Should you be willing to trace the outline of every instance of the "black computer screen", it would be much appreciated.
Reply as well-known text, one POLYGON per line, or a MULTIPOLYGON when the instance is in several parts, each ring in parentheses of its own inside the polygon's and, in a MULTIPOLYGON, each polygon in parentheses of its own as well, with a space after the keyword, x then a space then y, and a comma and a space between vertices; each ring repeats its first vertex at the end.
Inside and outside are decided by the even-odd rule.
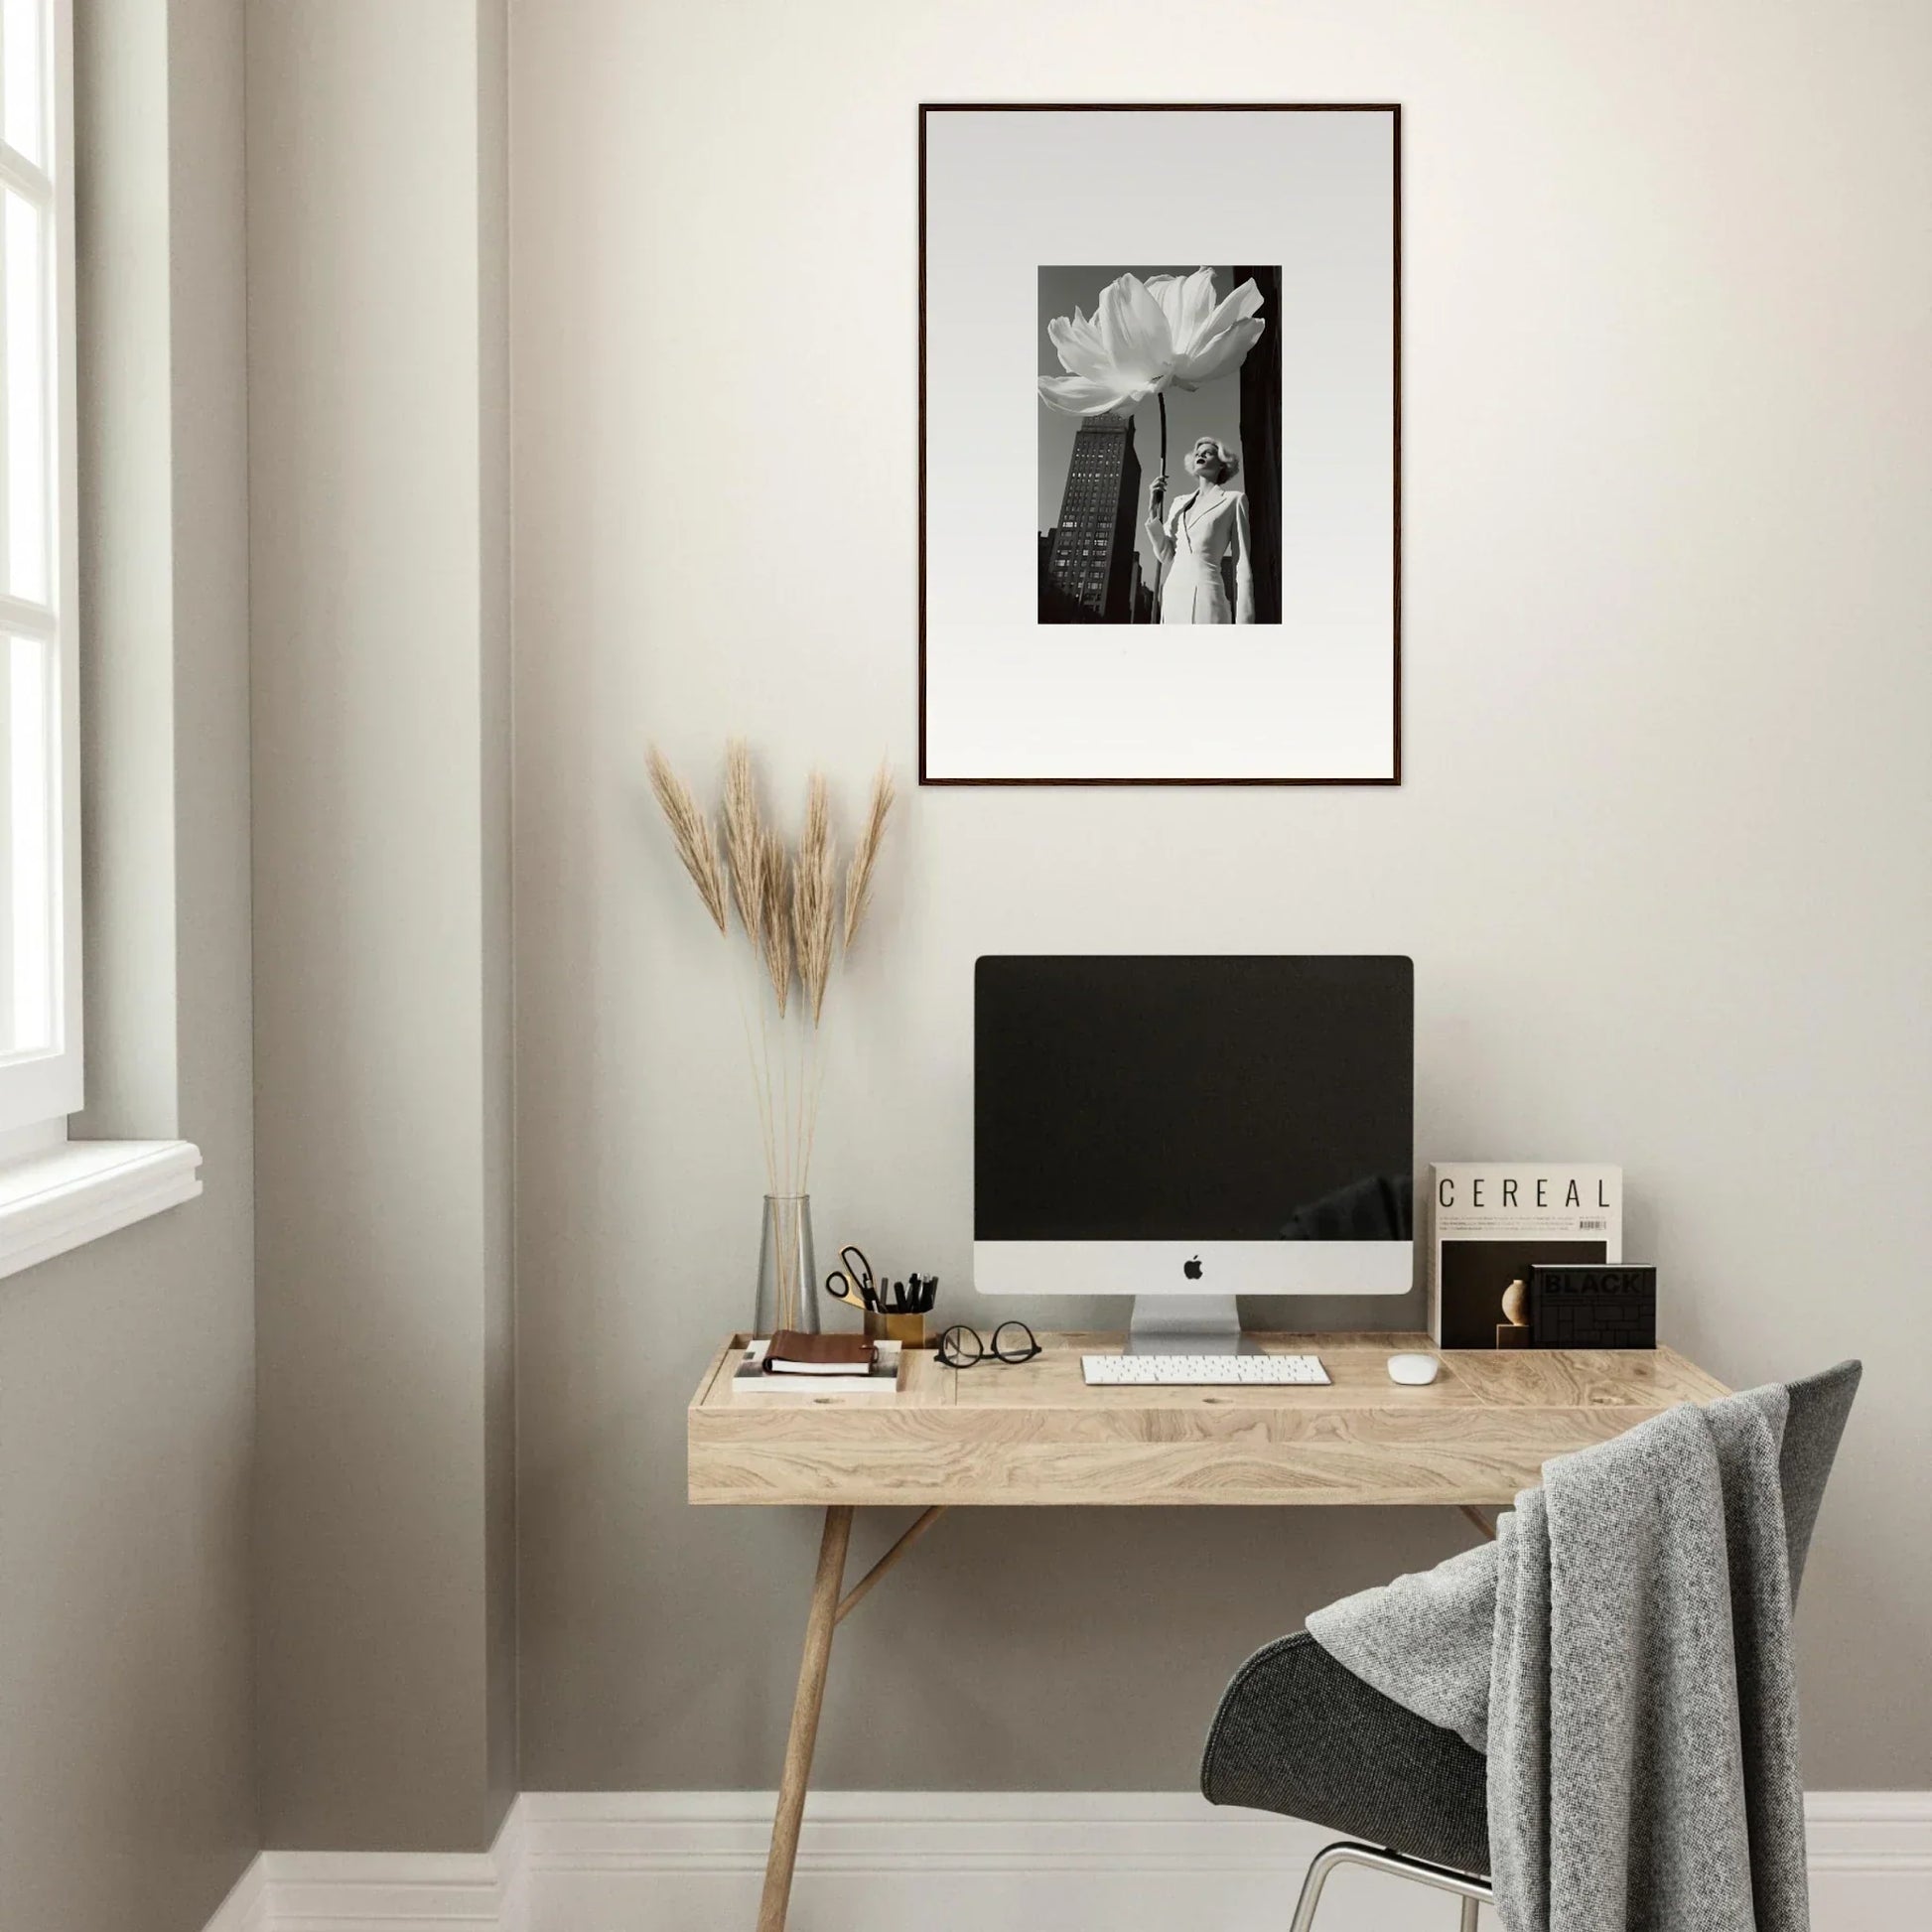
POLYGON ((1409 958, 1376 956, 986 956, 977 961, 975 1015, 975 1238, 983 1241, 1409 1239, 1412 1224, 1413 968, 1409 958))

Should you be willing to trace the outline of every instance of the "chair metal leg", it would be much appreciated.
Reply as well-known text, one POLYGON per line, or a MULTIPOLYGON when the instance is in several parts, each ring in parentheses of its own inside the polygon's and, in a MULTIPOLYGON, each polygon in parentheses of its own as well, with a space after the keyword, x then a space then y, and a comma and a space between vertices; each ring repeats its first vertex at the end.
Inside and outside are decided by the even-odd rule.
POLYGON ((1347 1862, 1345 1855, 1352 1847, 1337 1845, 1324 1849, 1311 1863, 1289 1932, 1310 1932, 1323 1887, 1330 1872, 1337 1864, 1347 1862))
POLYGON ((1493 1890, 1488 1880, 1359 1843, 1339 1842, 1318 1853, 1310 1866, 1289 1932, 1310 1932, 1324 1885, 1332 1870, 1343 1863, 1358 1864, 1454 1894, 1461 1899, 1460 1932, 1475 1932, 1479 1904, 1493 1899, 1493 1890))

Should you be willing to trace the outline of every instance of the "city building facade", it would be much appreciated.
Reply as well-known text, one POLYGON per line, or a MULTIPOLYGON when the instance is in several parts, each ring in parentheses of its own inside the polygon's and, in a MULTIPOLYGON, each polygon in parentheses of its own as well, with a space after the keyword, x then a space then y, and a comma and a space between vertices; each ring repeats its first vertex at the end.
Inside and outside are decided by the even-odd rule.
POLYGON ((1137 569, 1136 535, 1141 470, 1135 447, 1133 417, 1123 414, 1101 414, 1083 420, 1077 430, 1058 521, 1047 542, 1042 538, 1045 561, 1040 589, 1040 622, 1134 622, 1137 569))

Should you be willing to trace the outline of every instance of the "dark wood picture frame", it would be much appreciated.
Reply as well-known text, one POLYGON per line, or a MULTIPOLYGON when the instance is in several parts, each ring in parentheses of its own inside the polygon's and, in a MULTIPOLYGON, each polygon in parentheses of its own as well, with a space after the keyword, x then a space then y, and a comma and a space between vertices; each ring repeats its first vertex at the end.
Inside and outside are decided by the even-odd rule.
POLYGON ((1390 786, 1402 783, 1402 642, 1401 359, 1402 151, 1400 103, 1387 102, 1271 103, 1267 102, 920 102, 918 124, 918 343, 917 365, 918 407, 918 783, 922 786, 1390 786), (1214 777, 1049 776, 939 777, 929 774, 927 753, 927 368, 928 118, 939 113, 1388 113, 1392 118, 1393 163, 1392 454, 1393 690, 1392 764, 1386 776, 1242 776, 1214 777))

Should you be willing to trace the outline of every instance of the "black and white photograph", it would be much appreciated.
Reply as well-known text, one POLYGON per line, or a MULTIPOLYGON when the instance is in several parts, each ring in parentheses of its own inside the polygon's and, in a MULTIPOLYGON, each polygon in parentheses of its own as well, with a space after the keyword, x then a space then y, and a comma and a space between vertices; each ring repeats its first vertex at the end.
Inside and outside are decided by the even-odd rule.
POLYGON ((1399 783, 1399 112, 1391 106, 927 106, 920 111, 920 781, 928 783, 1399 783))
POLYGON ((1278 267, 1040 267, 1038 274, 1040 328, 1038 620, 1043 624, 1243 624, 1280 622, 1281 268, 1278 267))

